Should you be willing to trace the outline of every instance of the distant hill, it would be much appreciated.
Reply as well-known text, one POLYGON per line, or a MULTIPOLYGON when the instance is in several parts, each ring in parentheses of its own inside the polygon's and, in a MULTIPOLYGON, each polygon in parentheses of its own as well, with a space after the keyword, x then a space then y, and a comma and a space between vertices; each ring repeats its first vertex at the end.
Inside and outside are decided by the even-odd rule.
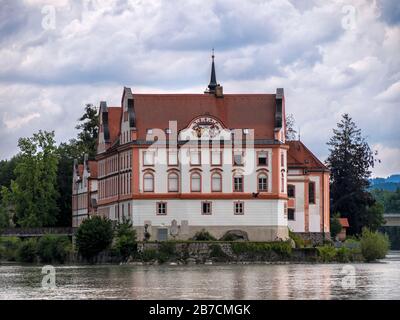
POLYGON ((382 178, 378 177, 379 178, 370 179, 370 183, 371 183, 370 189, 375 189, 391 191, 396 191, 397 188, 400 188, 400 174, 395 174, 386 178, 382 178))

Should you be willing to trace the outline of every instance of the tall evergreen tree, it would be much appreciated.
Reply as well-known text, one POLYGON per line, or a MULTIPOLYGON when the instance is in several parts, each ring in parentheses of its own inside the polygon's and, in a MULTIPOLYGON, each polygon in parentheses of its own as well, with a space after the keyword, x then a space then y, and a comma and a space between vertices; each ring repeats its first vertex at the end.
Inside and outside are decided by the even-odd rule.
POLYGON ((381 212, 374 207, 375 210, 369 209, 375 205, 375 200, 367 190, 371 173, 370 169, 374 166, 374 153, 370 148, 364 137, 362 137, 361 132, 348 114, 344 114, 341 122, 337 124, 337 129, 333 129, 334 134, 328 143, 330 154, 327 160, 327 165, 331 171, 331 183, 330 187, 331 203, 331 213, 340 212, 343 217, 347 217, 350 225, 349 234, 359 234, 364 226, 374 229, 383 222, 383 216, 381 212))

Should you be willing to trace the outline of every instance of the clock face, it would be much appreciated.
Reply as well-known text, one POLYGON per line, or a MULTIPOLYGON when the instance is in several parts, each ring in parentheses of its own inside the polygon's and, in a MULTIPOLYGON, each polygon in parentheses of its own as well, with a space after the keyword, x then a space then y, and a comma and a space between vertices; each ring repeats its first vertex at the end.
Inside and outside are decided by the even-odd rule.
POLYGON ((220 125, 215 119, 207 117, 203 117, 196 119, 192 124, 192 135, 197 138, 214 138, 220 133, 222 129, 220 125))
POLYGON ((217 119, 213 117, 207 116, 202 116, 193 120, 188 126, 188 127, 180 131, 179 138, 181 140, 196 140, 200 139, 203 140, 207 140, 220 139, 229 140, 231 135, 231 131, 229 129, 225 129, 221 122, 217 119))

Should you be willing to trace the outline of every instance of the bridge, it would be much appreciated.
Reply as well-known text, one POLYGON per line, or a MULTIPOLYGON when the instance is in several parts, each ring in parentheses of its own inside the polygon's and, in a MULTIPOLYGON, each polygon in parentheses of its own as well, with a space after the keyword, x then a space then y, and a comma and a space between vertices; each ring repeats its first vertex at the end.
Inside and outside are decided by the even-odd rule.
POLYGON ((384 226, 387 227, 391 227, 400 226, 400 213, 385 213, 384 216, 385 223, 384 226))
POLYGON ((48 228, 10 228, 0 229, 0 236, 5 237, 40 237, 49 234, 54 235, 73 236, 76 231, 76 228, 68 227, 52 227, 48 228))

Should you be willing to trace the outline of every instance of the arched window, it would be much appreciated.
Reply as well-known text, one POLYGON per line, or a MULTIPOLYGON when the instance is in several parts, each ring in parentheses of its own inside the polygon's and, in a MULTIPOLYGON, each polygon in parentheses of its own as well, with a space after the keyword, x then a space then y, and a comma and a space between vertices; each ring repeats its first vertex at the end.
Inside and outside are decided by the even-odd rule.
POLYGON ((170 173, 168 176, 168 191, 171 192, 178 192, 179 190, 179 178, 177 173, 170 173))
POLYGON ((284 172, 281 172, 281 192, 283 193, 285 190, 285 177, 284 172))
POLYGON ((222 190, 222 177, 220 173, 213 173, 211 177, 211 190, 214 192, 221 192, 222 190))
POLYGON ((268 178, 267 174, 263 173, 260 173, 258 176, 258 191, 264 192, 268 191, 268 178))
POLYGON ((145 173, 143 177, 143 181, 144 191, 147 192, 153 192, 154 190, 154 177, 152 173, 145 173))
POLYGON ((201 175, 199 173, 195 172, 196 173, 192 173, 191 178, 191 191, 194 192, 200 192, 201 190, 201 175))
POLYGON ((233 178, 233 191, 236 192, 243 192, 243 175, 239 174, 235 174, 233 178))

